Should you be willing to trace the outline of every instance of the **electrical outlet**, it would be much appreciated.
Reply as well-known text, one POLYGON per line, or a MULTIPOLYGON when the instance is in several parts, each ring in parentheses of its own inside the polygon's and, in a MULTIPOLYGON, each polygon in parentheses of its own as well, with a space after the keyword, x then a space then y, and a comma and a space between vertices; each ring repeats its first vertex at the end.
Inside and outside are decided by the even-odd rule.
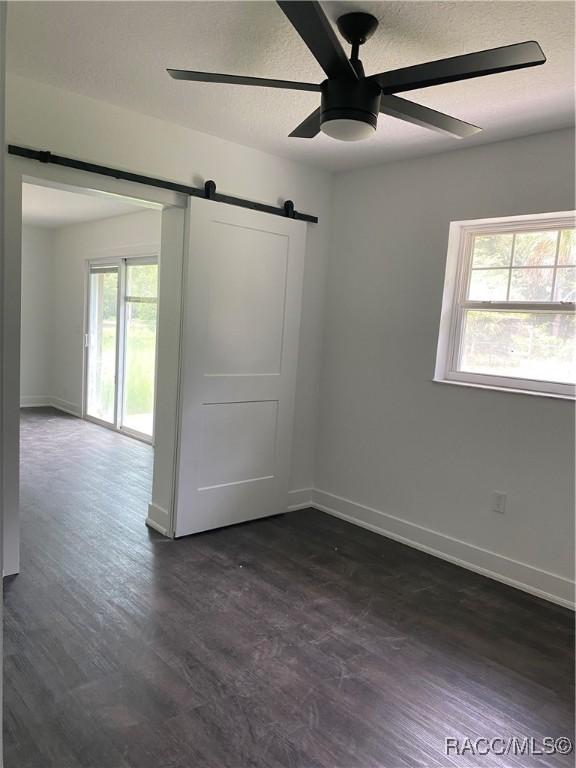
POLYGON ((496 491, 492 495, 492 503, 491 508, 493 512, 500 514, 505 514, 506 510, 507 494, 496 491))

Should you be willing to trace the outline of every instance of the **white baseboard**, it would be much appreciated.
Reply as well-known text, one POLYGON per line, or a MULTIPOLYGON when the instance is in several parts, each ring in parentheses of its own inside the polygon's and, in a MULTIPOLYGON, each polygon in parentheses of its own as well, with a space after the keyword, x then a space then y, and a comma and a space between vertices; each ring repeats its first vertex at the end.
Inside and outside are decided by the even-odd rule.
POLYGON ((51 398, 47 396, 20 396, 20 408, 35 407, 45 407, 51 405, 51 398))
POLYGON ((80 405, 55 397, 50 398, 50 405, 57 409, 78 417, 82 418, 82 408, 80 405))
POLYGON ((297 489, 289 492, 289 504, 286 511, 294 511, 313 506, 312 500, 314 491, 312 488, 306 488, 304 489, 297 489))
POLYGON ((21 396, 20 401, 20 408, 31 407, 52 407, 78 417, 82 417, 82 409, 80 405, 52 396, 21 396))
POLYGON ((170 529, 170 516, 167 510, 151 502, 148 506, 148 516, 146 520, 146 525, 167 537, 171 538, 169 531, 170 529))
POLYGON ((569 579, 481 548, 471 544, 445 535, 333 494, 314 489, 310 506, 338 517, 400 542, 539 597, 574 610, 575 583, 569 579))

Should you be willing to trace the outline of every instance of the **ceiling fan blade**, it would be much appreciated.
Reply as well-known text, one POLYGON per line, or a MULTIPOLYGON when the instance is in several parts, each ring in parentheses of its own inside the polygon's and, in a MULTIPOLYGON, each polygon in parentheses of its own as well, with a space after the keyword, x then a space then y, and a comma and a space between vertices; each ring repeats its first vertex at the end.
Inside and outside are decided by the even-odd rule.
POLYGON ((396 96, 382 94, 380 105, 380 112, 387 115, 459 138, 464 138, 474 135, 483 129, 429 108, 396 96))
POLYGON ((309 115, 296 129, 289 134, 290 137, 307 138, 314 138, 320 131, 320 119, 321 109, 317 108, 314 112, 309 115))
POLYGON ((319 92, 321 89, 320 85, 309 83, 242 76, 171 69, 166 70, 173 79, 199 82, 216 83, 251 86, 259 86, 284 89, 319 92))
POLYGON ((278 0, 278 5, 290 21, 326 74, 329 79, 357 79, 357 75, 346 55, 330 23, 318 2, 306 0, 278 0))
POLYGON ((444 59, 373 75, 369 79, 377 82, 384 94, 398 93, 512 70, 544 64, 547 59, 536 41, 530 41, 516 44, 444 59))

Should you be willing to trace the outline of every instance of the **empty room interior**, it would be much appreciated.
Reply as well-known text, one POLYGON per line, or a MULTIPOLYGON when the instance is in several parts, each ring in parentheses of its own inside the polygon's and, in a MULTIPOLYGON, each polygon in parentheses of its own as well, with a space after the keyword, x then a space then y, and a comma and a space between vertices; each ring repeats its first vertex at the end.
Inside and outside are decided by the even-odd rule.
POLYGON ((30 2, 0 2, 0 61, 4 83, 0 387, 3 602, 2 749, 4 768, 322 768, 565 767, 574 766, 575 450, 576 349, 575 16, 574 2, 401 0, 216 2, 30 2))
POLYGON ((117 196, 90 194, 24 182, 22 189, 22 254, 21 407, 44 407, 87 419, 148 442, 153 443, 158 277, 161 223, 161 211, 117 196))

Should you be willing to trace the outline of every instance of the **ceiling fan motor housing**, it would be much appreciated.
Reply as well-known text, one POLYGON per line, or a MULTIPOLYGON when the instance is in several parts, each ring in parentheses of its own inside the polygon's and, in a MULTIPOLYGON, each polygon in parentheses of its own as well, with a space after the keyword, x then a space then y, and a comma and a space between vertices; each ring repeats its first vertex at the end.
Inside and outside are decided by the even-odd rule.
POLYGON ((333 80, 329 79, 322 82, 321 101, 321 125, 327 122, 335 120, 353 120, 366 123, 375 129, 377 125, 377 118, 379 113, 381 90, 377 84, 367 79, 355 81, 333 80))

